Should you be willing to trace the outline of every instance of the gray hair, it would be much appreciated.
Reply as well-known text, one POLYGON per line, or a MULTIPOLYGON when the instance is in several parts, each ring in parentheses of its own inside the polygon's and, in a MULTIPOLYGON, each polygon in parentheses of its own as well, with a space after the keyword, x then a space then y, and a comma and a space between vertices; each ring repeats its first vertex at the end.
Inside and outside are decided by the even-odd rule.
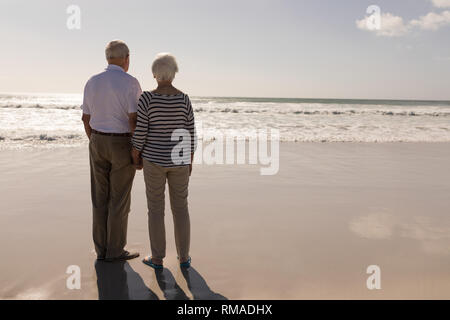
POLYGON ((152 65, 152 72, 156 79, 160 81, 171 81, 174 79, 175 75, 178 71, 178 66, 175 58, 172 54, 168 53, 159 53, 156 57, 152 65))
POLYGON ((105 51, 106 59, 108 60, 118 58, 126 58, 129 54, 129 49, 127 45, 123 41, 119 40, 114 40, 110 42, 106 45, 105 51))

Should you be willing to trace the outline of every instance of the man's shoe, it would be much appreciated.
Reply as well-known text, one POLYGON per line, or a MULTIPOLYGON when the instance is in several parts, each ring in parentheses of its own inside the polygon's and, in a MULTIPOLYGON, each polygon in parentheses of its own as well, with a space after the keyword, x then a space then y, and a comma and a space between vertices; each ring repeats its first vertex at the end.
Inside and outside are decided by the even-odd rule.
POLYGON ((124 250, 123 254, 117 257, 111 258, 106 258, 105 261, 108 262, 120 261, 129 260, 139 257, 139 253, 137 252, 129 253, 131 252, 125 251, 124 250))

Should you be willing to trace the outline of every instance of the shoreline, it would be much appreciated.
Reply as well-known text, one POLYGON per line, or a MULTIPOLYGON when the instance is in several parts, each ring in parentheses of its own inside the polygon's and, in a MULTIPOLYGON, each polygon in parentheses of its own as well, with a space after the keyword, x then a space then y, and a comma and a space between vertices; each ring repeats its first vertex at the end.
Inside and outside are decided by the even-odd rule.
MULTIPOLYGON (((450 141, 369 141, 371 142, 363 141, 300 141, 280 140, 278 144, 283 145, 293 144, 295 145, 308 144, 306 145, 313 144, 325 145, 330 144, 348 144, 352 145, 359 144, 375 144, 373 145, 403 144, 407 145, 409 144, 413 145, 422 144, 449 144, 450 141)), ((86 138, 84 142, 71 145, 60 145, 43 140, 42 144, 38 144, 21 146, 8 146, 2 145, 2 141, 6 140, 0 140, 0 151, 41 151, 48 150, 71 149, 82 149, 88 147, 89 142, 86 138)), ((203 142, 206 144, 211 142, 214 140, 207 140, 203 142)), ((248 140, 245 141, 248 143, 248 140)))

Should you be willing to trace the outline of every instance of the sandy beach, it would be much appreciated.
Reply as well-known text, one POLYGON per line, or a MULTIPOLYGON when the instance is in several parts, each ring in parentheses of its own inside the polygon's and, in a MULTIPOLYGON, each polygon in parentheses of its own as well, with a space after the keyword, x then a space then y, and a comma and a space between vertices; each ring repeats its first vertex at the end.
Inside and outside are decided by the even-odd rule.
MULTIPOLYGON (((171 212, 166 202, 167 255, 164 272, 158 273, 143 264, 140 258, 124 263, 96 263, 91 234, 91 212, 88 156, 87 147, 54 149, 4 150, 0 156, 0 195, 0 240, 2 244, 2 262, 0 266, 0 298, 5 299, 236 299, 450 299, 450 153, 450 143, 281 143, 280 148, 280 170, 276 176, 261 176, 256 165, 195 165, 190 184, 191 244, 192 268, 182 272, 177 264, 171 212), (81 290, 66 289, 66 268, 75 264, 81 269, 81 290), (366 267, 377 264, 381 270, 381 290, 368 290, 366 267)), ((149 253, 146 204, 142 172, 138 172, 134 182, 128 232, 128 248, 141 252, 141 258, 149 253)))

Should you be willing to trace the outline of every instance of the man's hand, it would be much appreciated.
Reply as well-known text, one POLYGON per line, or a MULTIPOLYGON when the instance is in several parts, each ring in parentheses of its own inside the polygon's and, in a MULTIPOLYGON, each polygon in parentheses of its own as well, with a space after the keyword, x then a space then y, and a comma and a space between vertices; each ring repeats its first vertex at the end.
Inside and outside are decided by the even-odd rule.
POLYGON ((84 125, 85 131, 88 138, 90 140, 92 128, 91 129, 90 124, 89 125, 91 115, 85 114, 83 112, 82 119, 84 125))
POLYGON ((141 153, 133 147, 131 153, 133 164, 136 170, 141 170, 143 167, 143 160, 141 156, 141 153))

